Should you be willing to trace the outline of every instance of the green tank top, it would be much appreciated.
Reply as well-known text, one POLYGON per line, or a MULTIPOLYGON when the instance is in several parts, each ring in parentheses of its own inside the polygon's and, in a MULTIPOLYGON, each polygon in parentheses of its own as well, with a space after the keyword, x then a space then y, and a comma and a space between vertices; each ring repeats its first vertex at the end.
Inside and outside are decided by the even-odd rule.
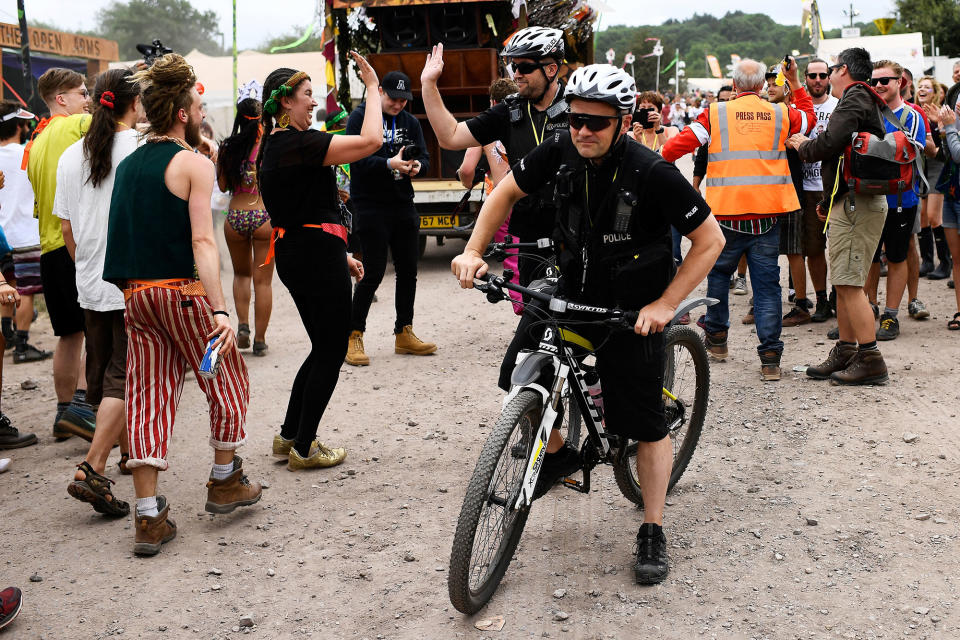
POLYGON ((195 277, 195 272, 188 202, 172 194, 166 186, 164 177, 167 166, 175 154, 184 149, 174 142, 145 143, 119 163, 117 168, 110 209, 103 280, 119 284, 128 279, 163 279, 195 277))

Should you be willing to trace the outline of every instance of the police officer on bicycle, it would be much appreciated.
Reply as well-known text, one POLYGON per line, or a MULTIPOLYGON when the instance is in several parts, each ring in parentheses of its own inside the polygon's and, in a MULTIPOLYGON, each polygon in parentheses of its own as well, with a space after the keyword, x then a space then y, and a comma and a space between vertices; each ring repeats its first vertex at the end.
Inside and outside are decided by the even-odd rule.
MULTIPOLYGON (((437 87, 437 82, 443 70, 443 46, 438 44, 429 56, 421 75, 423 101, 428 118, 442 149, 457 150, 486 145, 498 140, 502 142, 511 161, 521 158, 557 131, 567 129, 566 105, 558 78, 565 53, 562 30, 540 27, 528 27, 515 33, 500 54, 507 64, 520 91, 473 118, 458 123, 445 107, 437 87)), ((515 204, 508 231, 520 241, 531 242, 550 235, 554 216, 543 211, 552 206, 552 189, 546 188, 531 193, 515 204)), ((550 256, 549 251, 539 256, 534 252, 518 259, 519 282, 525 286, 544 271, 537 269, 550 256)))
MULTIPOLYGON (((556 131, 515 166, 512 173, 499 184, 484 204, 466 249, 452 261, 452 270, 464 288, 472 288, 474 277, 488 270, 481 254, 513 205, 528 194, 537 193, 549 182, 555 182, 556 217, 537 221, 551 227, 560 274, 558 295, 584 304, 640 310, 634 333, 585 334, 596 346, 597 369, 603 384, 605 428, 623 438, 638 441, 637 475, 645 503, 644 520, 637 535, 638 547, 634 573, 639 584, 655 584, 665 579, 669 567, 661 520, 674 455, 665 420, 662 392, 664 365, 664 328, 672 319, 677 307, 707 275, 724 246, 724 237, 707 204, 674 166, 625 135, 629 131, 636 90, 632 77, 611 65, 590 65, 574 71, 565 90, 569 131, 556 131), (671 225, 693 242, 688 254, 677 272, 671 250, 671 225)), ((580 468, 578 454, 555 429, 551 435, 540 477, 546 488, 580 468)), ((535 348, 539 338, 519 329, 513 341, 535 348)))

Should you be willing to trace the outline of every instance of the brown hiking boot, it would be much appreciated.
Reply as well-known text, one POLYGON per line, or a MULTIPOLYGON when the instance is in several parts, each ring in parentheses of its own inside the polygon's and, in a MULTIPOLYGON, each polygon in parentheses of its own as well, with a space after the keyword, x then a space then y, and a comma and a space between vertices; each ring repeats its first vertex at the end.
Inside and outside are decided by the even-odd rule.
POLYGON ((348 350, 345 359, 346 363, 353 366, 365 366, 369 365, 370 361, 369 357, 365 354, 363 340, 363 332, 355 330, 351 332, 348 342, 348 350))
POLYGON ((782 318, 782 327, 793 327, 809 323, 812 321, 812 316, 806 309, 796 306, 782 318))
POLYGON ((157 496, 158 516, 144 516, 135 510, 135 538, 134 553, 138 555, 155 555, 159 552, 162 545, 170 541, 176 537, 177 530, 175 522, 169 518, 169 507, 164 496, 157 496))
POLYGON ((764 381, 777 381, 781 379, 781 371, 780 364, 781 354, 774 351, 766 351, 760 354, 761 368, 761 379, 764 381))
POLYGON ((856 354, 858 350, 856 345, 850 344, 844 344, 838 341, 829 353, 826 360, 819 365, 814 367, 808 367, 806 373, 809 377, 820 380, 828 379, 833 373, 844 370, 849 362, 856 354))
POLYGON ((747 312, 742 318, 741 323, 747 325, 754 324, 755 322, 754 306, 752 304, 747 312))
POLYGON ((434 353, 438 348, 435 344, 421 341, 414 333, 410 324, 403 327, 402 332, 395 335, 395 353, 399 354, 426 355, 434 353))
POLYGON ((711 334, 711 333, 704 331, 704 343, 707 350, 711 357, 720 361, 724 361, 728 355, 727 340, 727 331, 723 331, 711 334))
POLYGON ((835 372, 831 376, 831 385, 856 385, 881 384, 888 381, 888 371, 879 349, 870 350, 858 350, 844 370, 835 372))
POLYGON ((262 489, 260 483, 251 483, 242 471, 242 458, 235 455, 233 459, 233 471, 227 478, 218 480, 211 477, 206 484, 208 492, 205 508, 207 512, 224 514, 232 512, 238 507, 251 505, 259 501, 262 495, 262 489))

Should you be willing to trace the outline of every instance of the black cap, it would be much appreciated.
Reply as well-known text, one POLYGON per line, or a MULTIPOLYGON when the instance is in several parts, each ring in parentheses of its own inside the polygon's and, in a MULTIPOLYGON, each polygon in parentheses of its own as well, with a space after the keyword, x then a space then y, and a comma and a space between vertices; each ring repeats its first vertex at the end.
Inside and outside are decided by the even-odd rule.
POLYGON ((391 71, 384 76, 381 82, 381 86, 386 94, 393 99, 399 99, 412 100, 411 83, 410 78, 405 74, 399 71, 391 71))

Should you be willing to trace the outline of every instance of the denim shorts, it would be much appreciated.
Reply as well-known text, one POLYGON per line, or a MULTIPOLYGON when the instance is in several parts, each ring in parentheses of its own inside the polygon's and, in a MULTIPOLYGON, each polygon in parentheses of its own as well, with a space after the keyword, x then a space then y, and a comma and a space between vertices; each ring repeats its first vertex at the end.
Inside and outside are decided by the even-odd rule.
POLYGON ((957 229, 960 231, 960 201, 944 198, 942 212, 943 210, 943 216, 942 227, 957 229))

